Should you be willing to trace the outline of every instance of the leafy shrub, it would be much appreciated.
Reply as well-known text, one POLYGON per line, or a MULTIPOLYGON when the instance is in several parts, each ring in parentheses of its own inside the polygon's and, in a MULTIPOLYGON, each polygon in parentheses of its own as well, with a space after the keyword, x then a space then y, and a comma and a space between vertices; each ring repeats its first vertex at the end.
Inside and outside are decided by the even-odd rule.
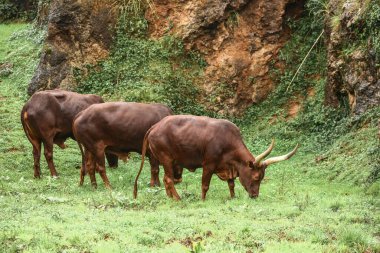
POLYGON ((33 20, 36 16, 39 2, 50 2, 50 0, 38 0, 18 1, 4 0, 0 0, 0 22, 15 20, 19 19, 29 21, 33 20))
MULTIPOLYGON (((359 7, 355 11, 360 14, 357 18, 353 20, 349 27, 346 28, 345 35, 346 40, 342 44, 341 49, 343 58, 351 54, 357 50, 366 51, 378 67, 380 60, 380 5, 379 1, 363 1, 363 3, 357 6, 359 7)), ((337 24, 339 24, 342 14, 338 14, 336 17, 332 17, 333 22, 335 22, 334 19, 337 19, 337 24)))
POLYGON ((363 33, 359 33, 364 41, 366 42, 368 41, 372 47, 373 48, 376 62, 379 63, 380 61, 380 3, 377 1, 369 1, 369 5, 367 8, 365 13, 362 18, 365 22, 363 33))
POLYGON ((121 99, 126 101, 149 102, 161 102, 165 103, 178 113, 187 113, 200 114, 204 112, 204 108, 196 102, 199 93, 199 89, 194 83, 195 79, 199 76, 205 64, 203 60, 194 52, 186 52, 181 41, 169 35, 157 40, 153 40, 147 39, 147 22, 144 18, 137 16, 130 16, 128 19, 122 16, 119 21, 114 45, 111 51, 109 58, 101 62, 95 66, 88 66, 86 70, 76 70, 75 75, 78 82, 78 91, 83 92, 99 93, 114 99, 121 99), (88 75, 83 74, 88 71, 88 75))

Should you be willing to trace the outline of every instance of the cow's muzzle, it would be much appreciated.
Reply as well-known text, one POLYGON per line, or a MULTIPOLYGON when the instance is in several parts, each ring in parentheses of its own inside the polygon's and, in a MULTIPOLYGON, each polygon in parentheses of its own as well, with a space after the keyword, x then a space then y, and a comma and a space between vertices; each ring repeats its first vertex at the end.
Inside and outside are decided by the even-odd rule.
POLYGON ((249 197, 253 199, 255 199, 260 195, 258 194, 250 194, 249 197))

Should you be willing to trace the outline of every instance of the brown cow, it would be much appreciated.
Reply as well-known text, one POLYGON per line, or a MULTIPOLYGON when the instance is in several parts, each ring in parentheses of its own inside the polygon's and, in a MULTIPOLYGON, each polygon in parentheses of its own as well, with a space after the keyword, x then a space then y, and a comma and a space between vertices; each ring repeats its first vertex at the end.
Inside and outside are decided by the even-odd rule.
POLYGON ((203 167, 202 182, 202 199, 204 200, 208 191, 211 178, 213 174, 217 174, 220 179, 228 182, 231 197, 234 197, 234 179, 238 176, 241 183, 249 194, 250 198, 259 196, 259 187, 265 173, 267 166, 273 163, 288 159, 296 153, 298 146, 291 152, 286 155, 272 158, 262 161, 272 151, 274 144, 274 140, 268 149, 263 153, 255 158, 246 147, 243 141, 238 127, 229 121, 221 119, 215 119, 206 117, 187 115, 177 115, 167 117, 151 128, 147 133, 144 139, 141 167, 135 181, 134 197, 137 198, 137 181, 144 163, 144 155, 147 150, 164 166, 165 175, 164 178, 164 183, 167 195, 177 200, 181 199, 173 185, 173 165, 178 165, 193 172, 196 168, 203 167))
MULTIPOLYGON (((104 151, 119 155, 124 155, 130 152, 136 152, 141 153, 144 137, 149 128, 165 117, 172 114, 171 108, 161 104, 151 104, 119 102, 111 102, 106 103, 93 105, 78 114, 73 123, 73 132, 78 142, 85 147, 85 152, 82 158, 83 162, 80 179, 80 185, 82 185, 86 171, 90 172, 89 173, 92 185, 96 188, 95 169, 95 165, 98 164, 98 171, 104 182, 106 187, 110 189, 110 184, 105 171, 104 162, 104 151)), ((158 173, 159 171, 159 165, 156 159, 150 156, 151 172, 151 186, 159 185, 158 173)))
MULTIPOLYGON (((72 92, 61 90, 50 90, 37 92, 29 99, 22 109, 21 114, 21 120, 23 128, 27 137, 33 146, 34 166, 34 177, 39 178, 41 174, 40 167, 41 143, 44 145, 44 154, 52 176, 56 178, 57 174, 53 161, 53 144, 57 144, 61 149, 66 147, 64 143, 67 138, 73 137, 72 130, 72 122, 77 113, 95 103, 103 103, 102 97, 95 95, 84 95, 72 92)), ((117 158, 113 155, 109 158, 113 160, 111 166, 117 165, 117 158)))

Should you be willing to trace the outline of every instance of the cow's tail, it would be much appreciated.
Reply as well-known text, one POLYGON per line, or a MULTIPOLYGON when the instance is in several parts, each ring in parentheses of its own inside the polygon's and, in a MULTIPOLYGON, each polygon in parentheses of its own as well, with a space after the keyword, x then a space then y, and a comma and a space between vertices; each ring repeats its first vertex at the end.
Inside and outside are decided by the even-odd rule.
POLYGON ((28 139, 33 146, 35 146, 35 140, 31 137, 30 132, 32 132, 32 130, 28 124, 27 120, 28 117, 27 112, 24 105, 24 107, 21 111, 21 121, 23 129, 28 139))
POLYGON ((30 137, 27 131, 25 123, 24 114, 26 111, 24 106, 21 111, 21 115, 20 116, 22 117, 20 117, 23 129, 29 141, 30 141, 30 137))
POLYGON ((137 185, 138 179, 141 173, 144 163, 146 152, 148 144, 148 136, 152 128, 150 128, 147 132, 144 137, 143 143, 142 152, 141 164, 140 169, 136 177, 134 185, 134 190, 133 195, 136 200, 137 197, 137 190, 138 192, 137 185))

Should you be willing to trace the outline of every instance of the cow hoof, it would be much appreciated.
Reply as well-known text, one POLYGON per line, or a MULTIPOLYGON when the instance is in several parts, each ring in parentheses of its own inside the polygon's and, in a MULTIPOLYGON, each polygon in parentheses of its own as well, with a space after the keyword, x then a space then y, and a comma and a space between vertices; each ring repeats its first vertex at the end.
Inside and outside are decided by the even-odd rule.
POLYGON ((152 187, 160 187, 160 182, 153 182, 149 183, 149 186, 152 187))
POLYGON ((174 184, 178 184, 182 182, 182 177, 179 179, 174 179, 174 184))

